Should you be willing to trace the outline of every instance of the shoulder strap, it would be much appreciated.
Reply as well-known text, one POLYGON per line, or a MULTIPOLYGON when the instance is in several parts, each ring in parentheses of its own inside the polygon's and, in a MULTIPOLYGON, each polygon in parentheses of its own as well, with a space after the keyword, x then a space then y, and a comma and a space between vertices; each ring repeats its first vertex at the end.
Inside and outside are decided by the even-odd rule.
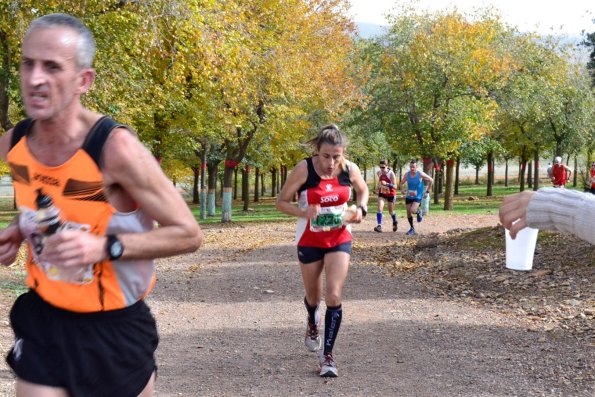
POLYGON ((33 121, 30 117, 19 122, 13 129, 11 138, 10 149, 12 149, 20 140, 23 136, 27 135, 33 122, 33 121))
POLYGON ((338 176, 339 185, 340 184, 346 186, 351 186, 349 161, 345 160, 345 169, 341 171, 341 172, 338 176))
POLYGON ((86 138, 82 146, 82 149, 87 152, 90 157, 94 160, 100 170, 102 167, 102 163, 101 156, 104 145, 111 132, 116 128, 122 127, 129 128, 124 125, 118 123, 108 116, 104 116, 99 119, 91 129, 86 138))
POLYGON ((313 164, 312 157, 306 158, 307 168, 307 175, 306 180, 302 186, 298 190, 298 194, 305 190, 309 188, 317 186, 320 182, 320 178, 316 172, 313 164))

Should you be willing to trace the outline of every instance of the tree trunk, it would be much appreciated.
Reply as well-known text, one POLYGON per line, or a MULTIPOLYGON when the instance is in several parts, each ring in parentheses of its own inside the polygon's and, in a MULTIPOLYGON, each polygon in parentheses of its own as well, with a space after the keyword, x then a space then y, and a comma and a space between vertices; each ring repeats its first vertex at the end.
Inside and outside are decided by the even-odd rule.
POLYGON ((206 219, 207 213, 206 209, 207 201, 207 191, 205 182, 206 180, 206 172, 207 168, 206 157, 206 150, 203 150, 202 154, 201 167, 201 188, 200 193, 201 197, 200 204, 200 219, 206 219))
POLYGON ((242 190, 243 206, 243 210, 248 212, 249 208, 249 170, 250 170, 248 165, 246 165, 242 171, 242 190))
POLYGON ((265 173, 263 173, 260 175, 261 181, 261 197, 264 197, 265 195, 266 190, 265 187, 265 173))
POLYGON ((521 169, 519 174, 520 178, 520 189, 519 189, 521 192, 524 191, 525 187, 525 172, 527 164, 526 160, 522 159, 521 160, 520 169, 521 169))
POLYGON ((237 167, 233 169, 233 200, 237 200, 238 184, 238 171, 237 167))
POLYGON ((206 166, 208 166, 208 197, 207 202, 208 200, 207 216, 215 216, 216 202, 216 189, 218 177, 218 163, 210 163, 206 166))
POLYGON ((480 166, 475 166, 475 180, 474 184, 476 185, 480 185, 479 176, 479 174, 480 166))
POLYGON ((279 186, 283 186, 285 183, 287 178, 288 172, 287 167, 286 165, 282 165, 281 168, 281 185, 279 186))
POLYGON ((192 190, 193 194, 193 198, 192 200, 193 204, 198 204, 199 202, 199 187, 200 169, 198 166, 194 166, 193 168, 192 166, 193 176, 193 186, 192 190))
POLYGON ((277 193, 277 182, 278 184, 277 177, 277 169, 278 168, 275 167, 271 168, 271 185, 272 183, 271 190, 271 197, 273 197, 273 198, 277 196, 276 191, 277 193))
POLYGON ((446 161, 446 180, 445 184, 444 205, 444 211, 453 211, 453 199, 454 177, 455 162, 452 158, 446 161))
POLYGON ((454 195, 459 195, 460 172, 460 157, 457 156, 456 161, 455 176, 454 195))
POLYGON ((260 198, 260 172, 259 167, 255 167, 254 189, 254 202, 259 202, 260 198))
POLYGON ((505 177, 504 186, 507 187, 508 187, 508 174, 509 166, 508 159, 505 159, 505 177))
POLYGON ((487 181, 487 197, 489 197, 493 196, 493 172, 494 174, 493 165, 493 151, 490 150, 487 154, 487 166, 488 170, 487 181))
POLYGON ((539 189, 540 182, 539 179, 539 156, 540 152, 538 147, 537 146, 534 150, 534 156, 533 163, 534 167, 533 178, 534 183, 533 184, 533 190, 536 191, 539 189))
POLYGON ((221 216, 221 222, 225 223, 227 222, 231 222, 232 218, 232 179, 235 170, 236 172, 238 167, 226 165, 224 171, 222 195, 221 216))
POLYGON ((10 101, 9 96, 9 71, 12 67, 12 56, 9 43, 5 33, 0 31, 0 42, 3 47, 0 52, 3 56, 1 60, 0 72, 0 125, 6 132, 13 127, 13 126, 9 119, 9 105, 10 101))
POLYGON ((436 160, 434 171, 434 204, 439 204, 440 202, 439 200, 441 192, 441 165, 439 161, 440 160, 436 160))
POLYGON ((528 165, 527 163, 527 186, 530 190, 533 186, 533 168, 532 166, 533 162, 531 161, 530 160, 528 165))

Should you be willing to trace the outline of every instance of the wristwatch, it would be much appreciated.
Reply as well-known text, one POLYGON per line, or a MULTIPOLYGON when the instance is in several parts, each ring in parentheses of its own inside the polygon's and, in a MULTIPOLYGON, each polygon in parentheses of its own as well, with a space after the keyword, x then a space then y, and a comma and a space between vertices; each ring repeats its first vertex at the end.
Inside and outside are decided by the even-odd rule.
POLYGON ((105 237, 107 237, 106 250, 110 261, 117 260, 122 256, 124 251, 124 247, 120 240, 118 239, 116 235, 110 234, 105 237))
POLYGON ((362 213, 362 217, 366 217, 367 214, 367 210, 364 206, 360 205, 357 207, 360 208, 362 213))

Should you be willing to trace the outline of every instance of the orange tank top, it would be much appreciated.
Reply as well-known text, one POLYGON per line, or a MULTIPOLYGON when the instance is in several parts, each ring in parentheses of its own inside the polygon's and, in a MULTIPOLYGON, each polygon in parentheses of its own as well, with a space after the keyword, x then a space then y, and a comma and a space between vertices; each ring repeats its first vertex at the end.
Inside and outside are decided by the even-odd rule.
POLYGON ((76 312, 95 312, 124 308, 143 298, 150 292, 155 280, 153 261, 104 261, 89 265, 81 270, 75 278, 65 276, 55 264, 41 263, 37 255, 43 248, 43 234, 37 222, 38 218, 36 200, 39 189, 52 199, 55 206, 60 210, 61 228, 82 230, 98 235, 150 231, 154 222, 140 209, 130 213, 119 213, 109 204, 104 193, 103 178, 100 167, 101 152, 106 139, 115 127, 124 127, 105 117, 97 122, 90 131, 84 144, 65 164, 50 168, 36 160, 27 147, 27 134, 34 121, 27 119, 17 125, 13 131, 12 146, 7 156, 11 172, 17 205, 20 212, 19 227, 27 242, 28 251, 26 284, 33 289, 47 302, 56 307, 76 312))

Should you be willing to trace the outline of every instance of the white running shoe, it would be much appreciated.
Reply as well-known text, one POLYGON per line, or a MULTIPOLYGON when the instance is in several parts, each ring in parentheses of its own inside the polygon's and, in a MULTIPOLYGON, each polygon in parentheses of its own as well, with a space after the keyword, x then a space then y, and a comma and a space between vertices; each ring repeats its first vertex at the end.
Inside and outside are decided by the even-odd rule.
POLYGON ((338 377, 338 371, 336 365, 334 361, 331 353, 327 353, 326 355, 324 354, 321 355, 320 360, 319 372, 321 377, 338 377))
POLYGON ((310 324, 307 318, 307 325, 304 342, 307 349, 312 352, 318 352, 322 347, 322 338, 320 335, 319 331, 320 319, 318 324, 310 324))

